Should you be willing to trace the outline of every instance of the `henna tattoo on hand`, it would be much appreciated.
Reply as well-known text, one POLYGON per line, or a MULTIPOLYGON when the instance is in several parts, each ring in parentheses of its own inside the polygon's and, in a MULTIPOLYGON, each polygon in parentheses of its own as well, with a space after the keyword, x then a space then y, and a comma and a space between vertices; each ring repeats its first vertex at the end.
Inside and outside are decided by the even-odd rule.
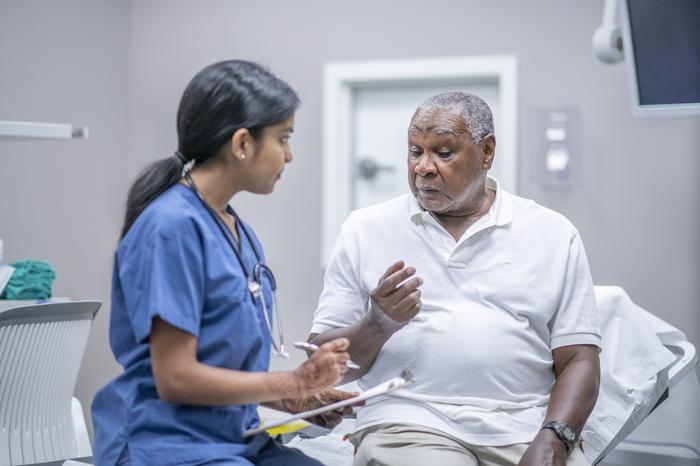
POLYGON ((289 372, 268 373, 265 379, 268 388, 277 396, 285 410, 291 413, 297 413, 319 407, 332 401, 333 396, 327 393, 325 401, 323 395, 310 396, 323 391, 339 381, 342 374, 347 370, 346 363, 349 357, 344 351, 348 345, 347 341, 338 340, 335 346, 328 346, 312 354, 310 358, 293 371, 289 372))
POLYGON ((264 379, 264 381, 269 390, 274 394, 279 394, 284 397, 290 396, 293 398, 302 398, 303 394, 303 390, 300 381, 292 373, 284 372, 270 372, 264 379))

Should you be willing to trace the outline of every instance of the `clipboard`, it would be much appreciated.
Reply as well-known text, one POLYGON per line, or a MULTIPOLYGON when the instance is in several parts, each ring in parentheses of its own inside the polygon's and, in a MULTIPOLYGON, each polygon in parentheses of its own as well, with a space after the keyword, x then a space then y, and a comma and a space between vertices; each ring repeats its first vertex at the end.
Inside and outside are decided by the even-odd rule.
POLYGON ((346 406, 389 393, 395 390, 406 387, 414 382, 411 372, 406 368, 400 375, 367 390, 355 397, 329 404, 315 409, 292 415, 286 418, 271 423, 266 425, 244 431, 243 437, 248 437, 262 432, 268 429, 281 426, 292 422, 298 420, 311 417, 346 406))

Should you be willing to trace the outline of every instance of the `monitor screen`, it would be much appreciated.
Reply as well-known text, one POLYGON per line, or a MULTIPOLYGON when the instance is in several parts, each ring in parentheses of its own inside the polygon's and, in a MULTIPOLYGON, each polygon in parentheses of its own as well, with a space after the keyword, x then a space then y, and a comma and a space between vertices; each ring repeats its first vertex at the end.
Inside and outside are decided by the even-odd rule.
POLYGON ((626 38, 624 42, 625 56, 632 78, 632 85, 634 104, 637 110, 655 109, 663 113, 674 114, 673 110, 681 110, 675 114, 700 115, 700 0, 626 0, 626 38))

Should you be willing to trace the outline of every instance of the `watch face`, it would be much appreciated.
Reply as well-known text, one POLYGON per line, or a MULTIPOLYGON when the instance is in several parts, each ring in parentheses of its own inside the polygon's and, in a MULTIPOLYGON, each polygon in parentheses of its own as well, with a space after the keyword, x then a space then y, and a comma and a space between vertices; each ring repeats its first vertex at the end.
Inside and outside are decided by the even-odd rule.
POLYGON ((571 427, 567 424, 563 424, 561 427, 561 432, 565 439, 567 439, 569 442, 573 442, 575 438, 575 433, 571 427))

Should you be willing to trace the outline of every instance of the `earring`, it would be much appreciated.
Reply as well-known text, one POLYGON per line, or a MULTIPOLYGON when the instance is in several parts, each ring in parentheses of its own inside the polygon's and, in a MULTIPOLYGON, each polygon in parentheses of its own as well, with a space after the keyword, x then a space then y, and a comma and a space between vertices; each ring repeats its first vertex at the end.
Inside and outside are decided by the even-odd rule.
POLYGON ((245 153, 240 153, 238 156, 240 160, 244 160, 246 156, 245 153))

